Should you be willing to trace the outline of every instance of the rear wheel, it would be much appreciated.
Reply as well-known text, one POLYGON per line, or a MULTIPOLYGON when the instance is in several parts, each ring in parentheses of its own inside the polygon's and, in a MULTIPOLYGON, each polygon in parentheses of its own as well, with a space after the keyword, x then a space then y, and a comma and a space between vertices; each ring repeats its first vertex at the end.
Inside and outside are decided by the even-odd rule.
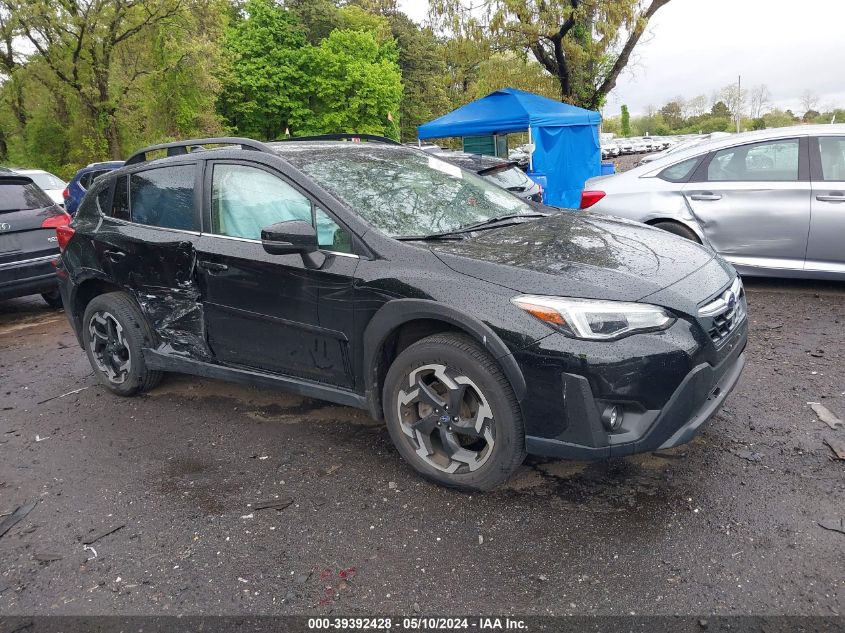
POLYGON ((60 293, 58 289, 45 293, 41 293, 42 298, 48 305, 50 307, 54 309, 62 309, 63 307, 62 299, 60 293))
POLYGON ((142 352, 143 347, 148 346, 153 339, 152 333, 143 315, 132 299, 121 291, 96 296, 88 305, 84 313, 82 333, 84 345, 91 364, 99 380, 114 393, 124 396, 130 396, 153 388, 161 380, 161 372, 147 369, 142 352))
POLYGON ((652 226, 700 244, 701 242, 697 235, 689 228, 677 222, 655 222, 652 226))
POLYGON ((440 484, 466 490, 488 490, 504 482, 519 466, 525 457, 523 424, 519 407, 510 385, 493 358, 467 336, 456 334, 437 334, 421 340, 405 349, 393 362, 386 377, 383 396, 385 418, 393 441, 401 455, 420 474, 440 484))

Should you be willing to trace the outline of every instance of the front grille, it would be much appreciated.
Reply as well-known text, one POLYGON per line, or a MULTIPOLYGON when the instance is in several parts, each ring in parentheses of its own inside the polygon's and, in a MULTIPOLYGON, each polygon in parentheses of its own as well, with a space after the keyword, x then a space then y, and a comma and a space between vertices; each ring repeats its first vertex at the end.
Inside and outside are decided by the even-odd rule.
POLYGON ((717 297, 699 308, 698 315, 712 341, 718 345, 726 339, 742 321, 746 315, 747 307, 745 294, 741 279, 737 276, 730 287, 721 292, 717 297))

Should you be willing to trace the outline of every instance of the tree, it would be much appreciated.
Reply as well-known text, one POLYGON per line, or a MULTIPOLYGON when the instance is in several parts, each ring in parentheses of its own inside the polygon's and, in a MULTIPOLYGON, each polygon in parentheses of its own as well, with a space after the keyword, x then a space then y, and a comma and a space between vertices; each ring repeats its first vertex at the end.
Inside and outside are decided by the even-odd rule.
POLYGON ((804 114, 802 118, 803 122, 807 123, 811 123, 816 119, 821 116, 819 112, 811 109, 804 114))
POLYGON ((398 64, 398 51, 393 40, 380 45, 374 33, 346 30, 335 30, 317 46, 306 52, 309 94, 310 108, 297 114, 293 119, 293 127, 303 134, 351 131, 383 135, 398 139, 399 131, 395 120, 398 115, 402 92, 401 74, 398 64))
POLYGON ((398 48, 398 62, 402 76, 403 94, 399 109, 400 117, 400 133, 402 141, 414 141, 417 137, 417 126, 439 116, 451 108, 447 88, 446 66, 443 47, 430 28, 420 28, 403 13, 397 11, 386 15, 398 48))
POLYGON ((804 111, 806 112, 816 109, 818 105, 819 99, 818 95, 811 90, 807 89, 802 94, 800 98, 800 102, 804 111))
POLYGON ((35 50, 45 69, 78 99, 97 130, 105 137, 109 156, 114 159, 122 158, 122 146, 117 120, 118 113, 140 78, 152 72, 150 68, 137 65, 116 81, 113 73, 116 59, 133 41, 150 35, 157 25, 170 21, 176 31, 175 18, 188 0, 111 0, 107 2, 91 2, 87 0, 65 0, 58 2, 43 0, 20 0, 16 7, 16 13, 21 32, 35 50))
POLYGON ((733 116, 736 121, 740 121, 744 113, 748 95, 748 91, 740 88, 738 84, 729 84, 720 90, 719 95, 720 99, 727 107, 729 111, 733 116))
POLYGON ((482 15, 464 6, 464 0, 431 0, 432 13, 440 19, 443 26, 474 39, 492 38, 498 48, 516 51, 529 51, 542 66, 558 81, 561 100, 592 109, 601 109, 608 94, 613 89, 620 74, 627 66, 633 51, 645 31, 649 21, 669 0, 514 0, 488 0, 483 4, 486 8, 482 15))
POLYGON ((678 129, 682 127, 684 123, 683 108, 683 99, 676 99, 669 102, 662 107, 660 111, 664 122, 671 129, 678 129))
MULTIPOLYGON (((0 79, 8 83, 8 97, 6 101, 18 124, 22 129, 26 124, 27 117, 23 97, 22 83, 17 74, 21 67, 17 52, 14 45, 15 39, 20 36, 20 27, 18 18, 10 3, 5 0, 0 0, 0 79)), ((1 155, 5 155, 5 138, 2 149, 1 155)))
POLYGON ((621 107, 621 135, 624 137, 629 137, 631 133, 630 118, 630 114, 627 105, 623 104, 621 107))
POLYGON ((687 118, 704 115, 708 112, 708 104, 706 95, 701 94, 691 99, 686 102, 685 118, 687 118))
POLYGON ((712 106, 711 113, 712 116, 715 117, 727 118, 732 116, 730 108, 726 105, 724 101, 719 100, 712 106))
POLYGON ((248 0, 245 5, 243 18, 231 25, 226 33, 224 48, 229 58, 229 68, 223 79, 224 85, 218 107, 225 119, 242 134, 267 139, 279 139, 295 120, 302 120, 309 113, 308 90, 311 80, 305 67, 306 43, 305 33, 293 13, 277 5, 271 0, 248 0))
POLYGON ((766 84, 760 84, 752 89, 750 92, 750 116, 755 119, 759 119, 768 110, 771 98, 771 94, 766 84))

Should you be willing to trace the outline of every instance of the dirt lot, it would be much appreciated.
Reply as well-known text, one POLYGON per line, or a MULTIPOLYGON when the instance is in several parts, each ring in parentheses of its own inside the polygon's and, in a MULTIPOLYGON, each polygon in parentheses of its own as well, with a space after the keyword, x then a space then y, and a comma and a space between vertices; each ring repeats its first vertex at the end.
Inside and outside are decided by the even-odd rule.
POLYGON ((845 416, 845 284, 749 281, 751 332, 748 368, 723 411, 692 444, 670 452, 591 464, 530 460, 504 490, 469 496, 429 485, 413 474, 393 451, 386 430, 358 411, 288 395, 173 375, 151 394, 133 399, 117 399, 98 385, 64 317, 33 299, 0 302, 0 513, 10 513, 27 499, 39 500, 34 510, 0 539, 0 614, 174 614, 391 613, 610 614, 729 613, 834 615, 845 613, 844 534, 821 528, 818 522, 845 516, 845 462, 834 461, 824 439, 845 440, 845 427, 834 431, 818 419, 806 402, 817 401, 845 416), (291 501, 286 508, 256 510, 251 504, 270 499, 291 501), (98 532, 119 526, 118 530, 84 547, 98 532))

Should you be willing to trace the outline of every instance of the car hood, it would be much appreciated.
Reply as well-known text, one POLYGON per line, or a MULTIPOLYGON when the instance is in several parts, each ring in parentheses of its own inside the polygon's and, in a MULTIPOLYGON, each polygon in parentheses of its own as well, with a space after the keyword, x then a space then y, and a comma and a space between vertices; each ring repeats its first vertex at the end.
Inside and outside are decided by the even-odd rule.
POLYGON ((689 298, 697 302, 715 293, 731 269, 710 250, 695 243, 654 228, 626 220, 580 212, 561 212, 549 217, 475 233, 466 240, 435 243, 429 247, 444 263, 458 272, 520 292, 534 294, 635 301, 656 293, 709 266, 722 272, 706 276, 715 280, 699 289, 703 296, 689 298))

